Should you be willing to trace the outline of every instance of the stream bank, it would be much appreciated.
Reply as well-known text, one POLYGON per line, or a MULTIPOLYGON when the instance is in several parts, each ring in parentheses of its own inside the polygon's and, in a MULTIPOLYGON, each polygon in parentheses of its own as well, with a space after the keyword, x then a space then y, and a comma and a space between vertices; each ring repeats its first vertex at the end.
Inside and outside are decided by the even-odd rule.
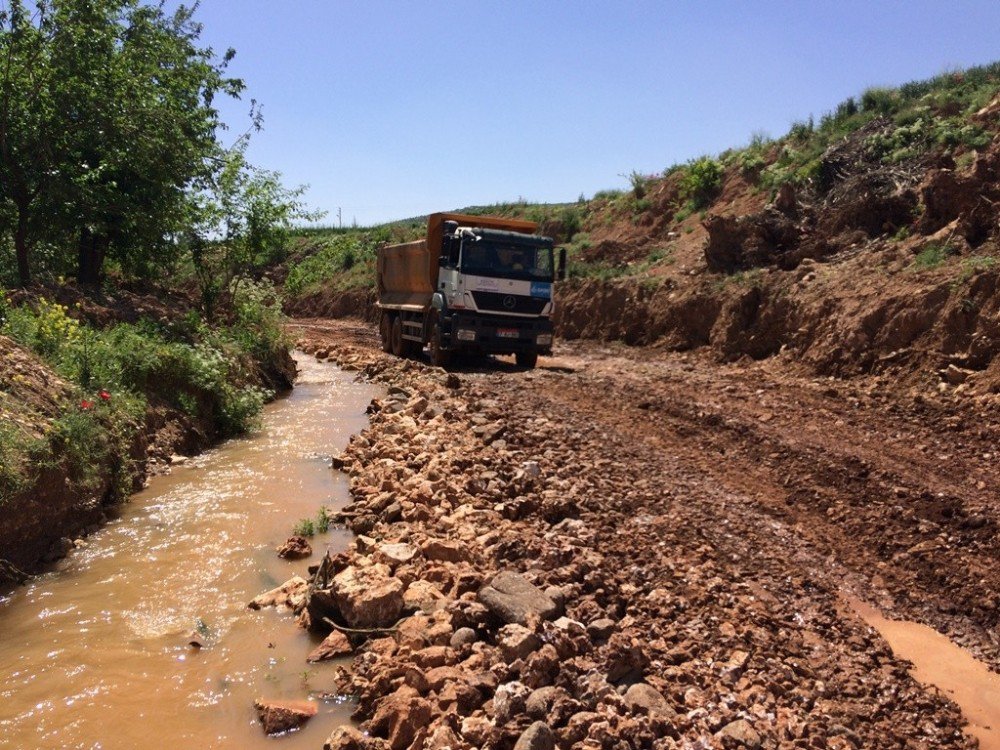
MULTIPOLYGON (((120 508, 120 515, 86 539, 83 545, 49 571, 0 599, 0 662, 7 666, 0 676, 0 697, 6 708, 0 720, 0 748, 56 748, 69 747, 134 748, 157 736, 157 745, 183 747, 248 748, 272 746, 257 725, 252 705, 255 698, 305 699, 324 686, 304 659, 316 644, 273 611, 250 612, 245 605, 260 589, 284 580, 297 565, 274 555, 299 518, 314 518, 322 504, 334 510, 347 502, 347 479, 330 469, 330 453, 366 424, 365 407, 379 390, 329 366, 302 357, 296 388, 265 407, 263 431, 233 440, 175 465, 170 474, 153 477, 148 486, 120 508), (188 645, 193 638, 204 642, 200 650, 188 645)), ((314 557, 346 547, 349 535, 333 530, 313 538, 314 557)), ((321 744, 324 722, 318 721, 281 745, 314 748, 321 744)), ((346 719, 346 709, 332 703, 320 707, 333 724, 346 719)))

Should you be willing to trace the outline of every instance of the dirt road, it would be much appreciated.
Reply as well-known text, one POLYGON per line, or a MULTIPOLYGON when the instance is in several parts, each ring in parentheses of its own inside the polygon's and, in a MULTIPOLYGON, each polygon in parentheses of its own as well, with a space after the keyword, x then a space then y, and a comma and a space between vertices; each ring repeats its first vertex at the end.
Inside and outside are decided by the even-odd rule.
MULTIPOLYGON (((546 569, 545 582, 570 586, 580 600, 566 612, 583 623, 603 613, 641 633, 645 681, 662 692, 686 721, 675 722, 679 739, 712 736, 717 746, 755 745, 732 723, 748 719, 763 746, 864 747, 957 747, 972 742, 956 731, 961 716, 940 696, 914 682, 878 635, 863 624, 846 603, 851 596, 874 605, 890 616, 929 623, 997 670, 1000 665, 998 642, 997 449, 1000 421, 995 403, 946 391, 915 394, 880 381, 811 379, 780 359, 725 365, 701 356, 580 343, 562 346, 532 372, 503 363, 457 370, 465 412, 457 418, 502 423, 504 448, 518 457, 537 461, 552 475, 538 502, 515 513, 517 536, 496 542, 491 553, 495 564, 546 569), (570 539, 561 538, 564 517, 580 523, 570 539)), ((380 362, 375 334, 365 326, 338 321, 297 321, 294 330, 314 346, 332 347, 332 357, 380 362)))

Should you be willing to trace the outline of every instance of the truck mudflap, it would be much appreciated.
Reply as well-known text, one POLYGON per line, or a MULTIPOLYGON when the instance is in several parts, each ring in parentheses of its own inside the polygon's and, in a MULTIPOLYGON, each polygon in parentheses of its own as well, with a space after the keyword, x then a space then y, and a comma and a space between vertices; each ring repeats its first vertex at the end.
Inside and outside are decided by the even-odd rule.
POLYGON ((497 354, 511 354, 522 352, 550 353, 553 339, 553 325, 549 318, 515 318, 455 312, 443 321, 442 331, 450 350, 471 350, 497 354))

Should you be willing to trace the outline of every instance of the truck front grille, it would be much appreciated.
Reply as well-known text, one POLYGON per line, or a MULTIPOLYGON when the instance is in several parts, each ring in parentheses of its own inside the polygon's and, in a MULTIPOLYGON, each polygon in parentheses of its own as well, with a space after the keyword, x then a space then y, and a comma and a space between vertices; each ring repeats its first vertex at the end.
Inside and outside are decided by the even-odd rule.
POLYGON ((515 295, 491 292, 473 291, 472 295, 478 309, 484 311, 492 311, 502 313, 512 313, 530 315, 537 315, 541 313, 548 300, 521 295, 515 295))

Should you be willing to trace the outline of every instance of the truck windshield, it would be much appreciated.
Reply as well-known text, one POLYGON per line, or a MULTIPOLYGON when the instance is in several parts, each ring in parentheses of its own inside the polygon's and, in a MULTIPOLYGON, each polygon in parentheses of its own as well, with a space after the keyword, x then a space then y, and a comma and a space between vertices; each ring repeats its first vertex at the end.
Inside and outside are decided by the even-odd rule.
POLYGON ((548 247, 533 247, 529 245, 497 243, 481 240, 477 242, 467 241, 463 243, 461 269, 463 273, 477 275, 506 278, 542 281, 553 281, 553 250, 548 247))

